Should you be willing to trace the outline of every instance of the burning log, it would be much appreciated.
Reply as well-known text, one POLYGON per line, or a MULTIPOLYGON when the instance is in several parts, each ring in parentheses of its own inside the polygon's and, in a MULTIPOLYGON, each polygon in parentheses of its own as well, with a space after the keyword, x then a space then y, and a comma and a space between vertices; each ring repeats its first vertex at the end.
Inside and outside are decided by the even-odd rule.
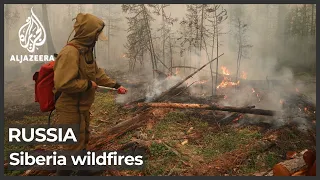
POLYGON ((250 107, 241 107, 223 106, 217 105, 197 104, 190 104, 170 103, 138 103, 138 106, 143 107, 150 107, 165 108, 169 108, 188 109, 200 109, 215 110, 224 111, 235 112, 251 114, 262 115, 269 116, 273 116, 277 113, 276 111, 260 109, 253 109, 250 107))

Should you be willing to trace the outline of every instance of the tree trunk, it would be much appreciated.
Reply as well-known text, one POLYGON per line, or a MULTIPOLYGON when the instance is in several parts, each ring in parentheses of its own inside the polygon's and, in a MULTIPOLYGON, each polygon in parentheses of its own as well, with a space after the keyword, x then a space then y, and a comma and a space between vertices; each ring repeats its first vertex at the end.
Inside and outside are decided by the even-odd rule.
MULTIPOLYGON (((199 28, 198 21, 198 9, 197 11, 198 6, 199 5, 195 4, 195 12, 196 12, 195 16, 197 24, 195 25, 197 25, 196 30, 196 39, 195 37, 196 41, 195 54, 199 54, 197 52, 197 48, 196 48, 199 43, 199 30, 198 26, 199 28)), ((200 62, 196 64, 202 64, 200 62)), ((200 60, 202 58, 199 58, 199 62, 200 60)))
MULTIPOLYGON (((4 39, 5 37, 4 41, 5 45, 7 43, 9 43, 10 30, 8 29, 10 28, 9 21, 10 23, 9 18, 8 20, 6 16, 4 19, 4 39)), ((5 58, 4 62, 5 66, 7 63, 5 62, 9 62, 7 60, 8 57, 9 59, 8 53, 9 55, 9 50, 8 46, 4 46, 4 60, 5 58)), ((10 6, 9 4, 5 4, 4 7, 4 15, 5 15, 10 13, 10 6)))
MULTIPOLYGON (((167 63, 165 61, 165 29, 164 14, 164 10, 162 6, 162 40, 163 38, 162 43, 162 61, 165 63, 163 64, 167 63)), ((163 69, 163 73, 165 69, 165 68, 164 66, 163 69)))
MULTIPOLYGON (((218 41, 219 43, 218 36, 219 36, 218 33, 218 26, 216 13, 217 9, 215 9, 215 31, 216 29, 215 33, 217 38, 216 44, 217 54, 218 56, 218 41)), ((217 94, 216 90, 217 92, 218 80, 218 66, 219 64, 218 59, 217 57, 216 66, 216 76, 215 91, 215 95, 217 95, 217 94)))
POLYGON ((107 62, 111 62, 110 59, 110 43, 111 37, 110 39, 111 24, 111 19, 110 21, 111 17, 110 18, 111 13, 110 11, 111 11, 110 5, 111 6, 109 3, 109 10, 108 25, 108 42, 107 40, 108 47, 107 58, 108 56, 107 62))
POLYGON ((238 39, 239 41, 238 46, 238 50, 237 65, 236 78, 236 82, 238 81, 240 68, 241 50, 242 52, 241 48, 242 44, 241 43, 241 22, 239 18, 238 19, 238 39))
POLYGON ((152 64, 153 79, 154 77, 155 79, 155 74, 154 70, 158 69, 156 68, 155 59, 153 53, 153 48, 151 36, 151 32, 149 28, 150 28, 149 25, 148 20, 146 16, 146 9, 144 5, 141 5, 143 13, 145 23, 146 23, 148 30, 148 41, 149 45, 150 57, 152 64))
MULTIPOLYGON (((190 41, 189 46, 189 65, 192 66, 192 46, 190 41)), ((198 66, 197 67, 198 69, 198 66)))
POLYGON ((48 53, 49 55, 53 55, 55 52, 56 54, 56 52, 53 42, 50 29, 50 26, 49 21, 50 23, 48 16, 47 8, 46 4, 42 4, 43 17, 44 27, 46 31, 47 39, 47 43, 48 53))
POLYGON ((204 8, 205 4, 200 5, 202 6, 201 11, 201 18, 200 33, 200 49, 199 47, 200 54, 200 58, 201 56, 202 45, 203 31, 203 21, 204 17, 203 12, 204 14, 204 8))
MULTIPOLYGON (((308 5, 304 4, 303 9, 304 12, 303 13, 303 37, 306 37, 307 35, 308 30, 307 21, 307 6, 308 5)), ((309 46, 305 44, 307 43, 303 43, 303 47, 304 51, 303 49, 304 54, 304 58, 307 64, 308 63, 309 63, 308 53, 307 55, 306 50, 307 52, 306 48, 309 46)))
POLYGON ((308 29, 307 24, 307 7, 305 3, 303 6, 303 23, 304 27, 303 25, 303 31, 302 36, 306 36, 307 34, 307 27, 308 29))
POLYGON ((310 34, 312 35, 316 34, 314 32, 314 28, 315 30, 313 23, 314 25, 313 21, 314 23, 314 4, 312 4, 311 7, 312 8, 311 13, 311 30, 310 34))
POLYGON ((144 19, 146 23, 148 31, 149 41, 149 45, 151 57, 151 59, 153 63, 153 70, 157 70, 157 63, 154 49, 153 44, 151 32, 150 27, 149 21, 146 15, 147 15, 147 11, 145 6, 143 5, 142 5, 144 17, 144 19))
POLYGON ((172 74, 173 60, 173 55, 172 48, 171 39, 171 35, 169 38, 170 52, 170 72, 172 76, 174 74, 172 74))
POLYGON ((155 71, 155 66, 152 54, 151 50, 150 52, 150 57, 152 64, 152 65, 153 78, 155 78, 155 72, 154 69, 155 71))
MULTIPOLYGON (((212 92, 212 97, 215 93, 215 91, 216 85, 214 88, 214 81, 213 70, 212 63, 210 63, 210 70, 212 85, 212 90, 211 88, 212 92)), ((215 42, 214 40, 215 38, 215 34, 214 32, 212 39, 212 46, 211 59, 213 59, 214 46, 215 42)), ((213 26, 215 28, 214 23, 213 26)), ((213 30, 215 31, 215 29, 213 30)))

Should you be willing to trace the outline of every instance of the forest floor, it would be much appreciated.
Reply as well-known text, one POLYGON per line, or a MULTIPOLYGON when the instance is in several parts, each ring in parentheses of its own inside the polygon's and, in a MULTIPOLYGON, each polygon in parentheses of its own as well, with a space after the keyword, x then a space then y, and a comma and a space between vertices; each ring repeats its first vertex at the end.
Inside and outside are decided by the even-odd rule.
MULTIPOLYGON (((285 160, 287 151, 294 151, 299 152, 305 149, 315 149, 315 134, 308 132, 299 131, 297 127, 293 126, 284 126, 280 128, 270 128, 266 126, 256 125, 252 125, 240 126, 238 121, 225 125, 218 124, 212 117, 212 111, 198 110, 185 110, 153 108, 149 111, 150 116, 146 116, 145 123, 143 126, 128 132, 98 147, 99 150, 116 150, 123 146, 135 140, 140 140, 148 144, 146 156, 145 168, 141 170, 106 171, 100 175, 107 176, 128 176, 132 175, 139 176, 190 176, 194 175, 217 176, 233 176, 254 175, 258 172, 264 172, 268 171, 277 163, 285 160)), ((33 89, 32 82, 28 83, 16 84, 7 84, 5 92, 5 127, 9 122, 13 124, 47 124, 48 114, 39 112, 38 105, 33 102, 33 89)), ((120 122, 132 117, 132 112, 115 103, 116 93, 105 93, 97 92, 95 101, 91 110, 92 116, 91 126, 91 138, 103 137, 101 133, 114 126, 120 122)), ((7 144, 7 134, 5 134, 5 158, 8 151, 33 150, 37 146, 19 146, 7 144)), ((6 171, 5 172, 7 176, 26 175, 25 171, 6 171)), ((219 116, 220 112, 214 112, 215 116, 219 116)), ((27 175, 37 175, 29 172, 27 175)), ((42 175, 50 175, 49 172, 42 175)), ((94 147, 92 141, 90 146, 94 147)))

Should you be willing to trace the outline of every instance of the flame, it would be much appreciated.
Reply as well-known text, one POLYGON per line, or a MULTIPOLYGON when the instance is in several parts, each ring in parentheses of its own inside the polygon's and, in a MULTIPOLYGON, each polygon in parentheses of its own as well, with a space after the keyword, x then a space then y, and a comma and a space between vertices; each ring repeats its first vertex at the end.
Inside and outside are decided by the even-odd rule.
POLYGON ((226 75, 230 75, 230 73, 229 71, 225 66, 221 66, 222 72, 222 74, 226 75))
POLYGON ((231 82, 229 78, 225 77, 224 76, 224 80, 217 86, 217 89, 222 88, 233 86, 236 86, 240 84, 240 81, 235 82, 231 82))
POLYGON ((122 58, 126 58, 126 54, 124 54, 123 53, 122 58))
POLYGON ((241 115, 232 121, 233 122, 239 121, 243 116, 242 113, 241 115))
POLYGON ((247 73, 244 71, 242 71, 240 77, 240 78, 245 79, 247 79, 247 73))
POLYGON ((261 100, 259 93, 256 93, 256 95, 258 99, 259 103, 261 100))
POLYGON ((280 104, 284 104, 284 100, 282 99, 280 99, 280 104))
MULTIPOLYGON (((259 93, 256 92, 254 88, 252 88, 252 93, 255 93, 256 97, 257 97, 259 102, 261 101, 259 93)), ((281 99, 280 102, 281 104, 281 99)))
POLYGON ((224 88, 232 86, 236 86, 240 84, 240 81, 234 82, 231 81, 231 78, 230 78, 226 76, 230 75, 230 73, 228 69, 224 66, 221 66, 222 74, 225 75, 226 75, 222 81, 217 87, 217 89, 222 88, 224 88))
POLYGON ((177 75, 181 72, 180 71, 177 67, 176 70, 175 74, 177 75))

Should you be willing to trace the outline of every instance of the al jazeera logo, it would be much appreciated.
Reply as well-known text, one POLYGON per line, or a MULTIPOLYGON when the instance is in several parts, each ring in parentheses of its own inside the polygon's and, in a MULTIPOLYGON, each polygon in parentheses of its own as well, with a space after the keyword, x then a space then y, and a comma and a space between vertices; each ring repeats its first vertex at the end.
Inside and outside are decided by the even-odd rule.
POLYGON ((38 50, 40 46, 44 45, 44 44, 46 40, 46 32, 42 24, 38 18, 33 11, 33 6, 31 9, 31 16, 26 18, 26 23, 20 28, 18 33, 20 42, 20 45, 30 53, 31 54, 21 55, 11 55, 10 61, 13 61, 21 63, 23 62, 46 61, 54 61, 54 56, 52 55, 42 55, 36 54, 36 50, 38 50))

